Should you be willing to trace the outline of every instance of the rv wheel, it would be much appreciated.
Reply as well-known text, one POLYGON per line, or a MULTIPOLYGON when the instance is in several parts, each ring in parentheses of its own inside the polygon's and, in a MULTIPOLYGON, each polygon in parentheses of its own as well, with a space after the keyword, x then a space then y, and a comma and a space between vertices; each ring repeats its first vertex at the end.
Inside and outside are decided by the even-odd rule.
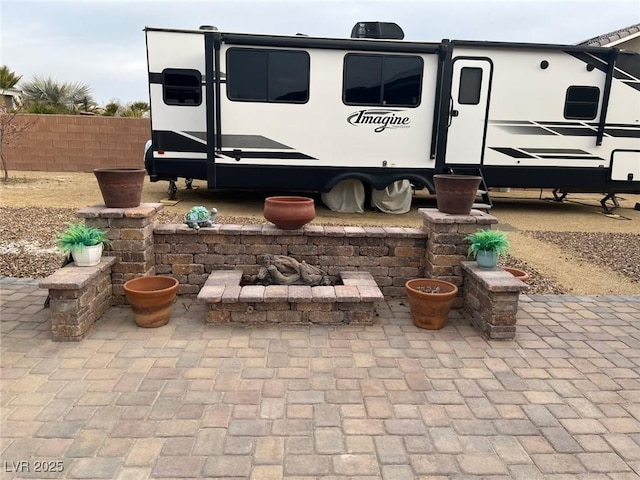
POLYGON ((169 186, 168 191, 167 190, 169 200, 176 200, 177 196, 177 193, 178 189, 174 180, 170 180, 169 182, 169 186))

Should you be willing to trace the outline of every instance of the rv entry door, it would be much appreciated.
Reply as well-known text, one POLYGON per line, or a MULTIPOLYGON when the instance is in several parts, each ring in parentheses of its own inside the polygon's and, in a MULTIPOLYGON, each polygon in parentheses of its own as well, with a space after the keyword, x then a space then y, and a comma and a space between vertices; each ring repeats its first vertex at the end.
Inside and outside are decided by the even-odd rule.
POLYGON ((487 124, 490 86, 492 74, 492 63, 488 58, 454 57, 453 62, 452 84, 450 100, 449 123, 446 148, 446 164, 467 164, 478 165, 482 163, 487 124))

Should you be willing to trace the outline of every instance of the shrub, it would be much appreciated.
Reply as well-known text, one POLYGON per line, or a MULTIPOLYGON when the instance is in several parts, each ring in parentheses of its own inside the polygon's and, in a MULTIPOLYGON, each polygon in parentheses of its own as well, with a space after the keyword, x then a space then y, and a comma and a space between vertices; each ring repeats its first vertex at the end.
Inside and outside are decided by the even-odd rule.
POLYGON ((109 242, 105 235, 105 232, 97 228, 89 227, 83 223, 70 223, 65 231, 61 233, 57 236, 57 243, 58 247, 62 252, 67 253, 73 250, 82 250, 84 247, 89 246, 97 245, 101 243, 106 244, 109 242))

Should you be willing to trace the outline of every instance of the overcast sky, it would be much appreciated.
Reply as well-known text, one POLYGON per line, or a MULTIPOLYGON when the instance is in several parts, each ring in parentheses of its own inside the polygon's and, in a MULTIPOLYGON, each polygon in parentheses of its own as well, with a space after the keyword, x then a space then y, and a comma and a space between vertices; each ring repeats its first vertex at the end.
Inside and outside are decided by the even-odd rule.
POLYGON ((348 37, 356 21, 394 21, 403 28, 407 40, 439 41, 444 38, 572 44, 640 22, 640 0, 426 0, 416 1, 388 0, 366 1, 300 0, 296 1, 200 0, 88 0, 66 1, 0 0, 1 32, 0 62, 28 80, 35 75, 50 76, 58 81, 81 82, 89 85, 96 100, 103 104, 115 99, 125 102, 148 99, 144 26, 195 28, 203 24, 215 25, 222 31, 276 34, 303 33, 320 36, 348 37))

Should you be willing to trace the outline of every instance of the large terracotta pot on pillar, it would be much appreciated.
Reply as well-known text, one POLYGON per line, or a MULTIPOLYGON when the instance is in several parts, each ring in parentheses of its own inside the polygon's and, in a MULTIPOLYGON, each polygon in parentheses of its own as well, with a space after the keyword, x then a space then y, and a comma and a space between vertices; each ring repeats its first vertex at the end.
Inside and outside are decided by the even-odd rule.
POLYGON ((145 168, 99 168, 94 170, 94 174, 98 182, 106 207, 111 208, 134 208, 140 206, 144 180, 146 173, 145 168))
POLYGON ((275 196, 265 198, 263 216, 269 221, 281 229, 286 230, 294 230, 300 228, 315 218, 315 208, 313 198, 294 196, 275 196))
POLYGON ((123 285, 126 296, 132 308, 136 324, 141 327, 148 328, 160 327, 168 323, 172 314, 173 304, 178 288, 179 284, 178 280, 172 277, 164 276, 146 276, 133 279, 126 282, 123 285))
POLYGON ((433 176, 438 210, 444 213, 459 215, 469 215, 478 192, 478 188, 482 179, 481 176, 444 174, 438 174, 433 176))

